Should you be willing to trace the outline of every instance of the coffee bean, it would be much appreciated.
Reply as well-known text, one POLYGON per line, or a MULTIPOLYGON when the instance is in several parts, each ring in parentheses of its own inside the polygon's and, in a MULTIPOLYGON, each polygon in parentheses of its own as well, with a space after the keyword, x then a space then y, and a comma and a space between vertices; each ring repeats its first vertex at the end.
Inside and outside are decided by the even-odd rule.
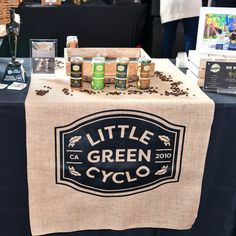
POLYGON ((36 95, 41 96, 42 96, 46 95, 49 91, 50 90, 46 90, 40 89, 42 90, 35 90, 36 95))

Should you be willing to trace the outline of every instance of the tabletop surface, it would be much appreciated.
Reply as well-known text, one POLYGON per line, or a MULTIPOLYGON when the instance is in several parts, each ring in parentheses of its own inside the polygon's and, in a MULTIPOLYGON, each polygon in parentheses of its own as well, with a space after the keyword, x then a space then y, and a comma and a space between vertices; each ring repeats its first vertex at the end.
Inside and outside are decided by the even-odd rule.
MULTIPOLYGON (((52 234, 56 236, 68 235, 75 236, 145 236, 198 236, 202 235, 227 236, 232 236, 236 235, 235 220, 236 185, 235 178, 236 173, 235 168, 236 164, 235 153, 235 142, 236 128, 235 124, 236 106, 236 96, 211 93, 205 93, 214 100, 216 109, 208 151, 202 190, 201 202, 197 219, 191 230, 183 231, 152 228, 131 229, 124 231, 113 231, 109 230, 91 231, 83 231, 65 234, 52 234)), ((28 211, 28 196, 27 183, 25 131, 25 115, 24 104, 28 91, 28 87, 22 91, 18 91, 0 90, 0 138, 1 144, 0 155, 1 159, 0 172, 0 213, 0 223, 1 233, 5 236, 31 236, 30 229, 28 211)), ((0 78, 2 78, 5 67, 10 58, 0 58, 0 78)), ((25 58, 25 69, 29 74, 29 58, 25 58)))
MULTIPOLYGON (((27 95, 28 89, 28 87, 22 91, 10 91, 6 89, 2 90, 0 90, 0 103, 24 103, 24 101, 27 95)), ((213 99, 216 104, 220 105, 225 104, 229 104, 235 106, 236 106, 236 97, 235 95, 231 95, 219 94, 212 92, 204 92, 212 99, 213 99)), ((7 62, 11 59, 7 58, 0 58, 0 78, 2 78, 7 62)), ((26 71, 27 75, 31 74, 30 73, 30 59, 28 58, 24 58, 24 67, 26 71)), ((174 63, 174 60, 171 61, 174 63)), ((29 82, 28 85, 29 87, 29 82)))

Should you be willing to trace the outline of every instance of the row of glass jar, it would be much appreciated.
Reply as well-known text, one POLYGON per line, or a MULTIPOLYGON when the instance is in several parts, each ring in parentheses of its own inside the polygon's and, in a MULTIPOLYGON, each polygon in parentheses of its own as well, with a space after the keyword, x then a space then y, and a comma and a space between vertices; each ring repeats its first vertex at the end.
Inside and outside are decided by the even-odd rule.
MULTIPOLYGON (((95 90, 103 90, 105 85, 105 57, 93 57, 92 60, 92 75, 91 88, 95 90)), ((124 57, 116 58, 116 60, 115 88, 118 90, 126 90, 128 87, 128 72, 129 58, 124 57)), ((70 63, 71 61, 70 68, 70 75, 71 87, 76 88, 81 88, 83 85, 82 75, 83 57, 72 57, 70 63)), ((140 58, 138 64, 139 62, 138 69, 138 75, 139 79, 137 83, 137 89, 149 89, 150 85, 150 68, 151 60, 144 58, 140 58)))

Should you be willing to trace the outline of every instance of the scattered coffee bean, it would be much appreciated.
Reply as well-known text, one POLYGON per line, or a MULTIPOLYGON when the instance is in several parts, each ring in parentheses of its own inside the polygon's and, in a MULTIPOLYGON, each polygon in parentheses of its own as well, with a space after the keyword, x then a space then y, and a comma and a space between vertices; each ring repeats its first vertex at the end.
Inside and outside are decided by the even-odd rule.
MULTIPOLYGON (((68 96, 69 95, 73 96, 73 94, 68 90, 70 89, 64 88, 63 87, 62 91, 64 94, 68 96)), ((72 90, 71 89, 71 91, 72 91, 72 90)))
POLYGON ((40 89, 42 90, 35 90, 36 95, 41 96, 42 96, 46 95, 49 91, 50 90, 46 90, 40 89))
POLYGON ((170 74, 168 77, 163 74, 163 72, 155 71, 154 74, 154 76, 159 78, 163 81, 169 82, 173 82, 172 77, 170 74))
POLYGON ((61 61, 56 60, 55 63, 55 69, 59 69, 64 68, 64 63, 61 61))

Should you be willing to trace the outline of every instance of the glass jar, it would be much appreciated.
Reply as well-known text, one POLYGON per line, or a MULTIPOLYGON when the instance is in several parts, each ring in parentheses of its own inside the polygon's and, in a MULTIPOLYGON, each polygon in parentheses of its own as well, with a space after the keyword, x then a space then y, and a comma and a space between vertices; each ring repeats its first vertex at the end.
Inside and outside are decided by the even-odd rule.
POLYGON ((66 45, 67 48, 77 48, 78 46, 78 40, 77 36, 67 36, 66 45))

